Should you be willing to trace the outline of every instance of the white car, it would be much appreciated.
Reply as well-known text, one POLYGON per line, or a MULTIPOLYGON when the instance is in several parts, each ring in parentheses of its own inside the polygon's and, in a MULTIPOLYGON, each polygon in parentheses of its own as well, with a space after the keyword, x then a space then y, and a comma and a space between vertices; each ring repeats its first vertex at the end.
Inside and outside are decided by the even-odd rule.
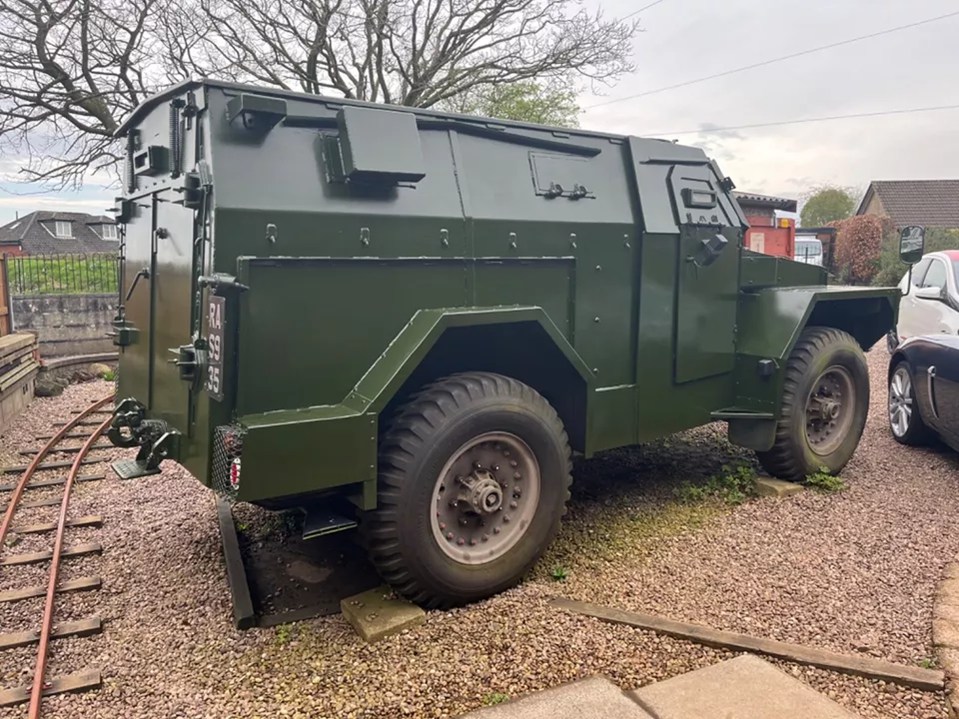
POLYGON ((959 335, 959 249, 926 254, 920 262, 913 267, 911 277, 912 287, 907 286, 910 280, 909 272, 905 275, 899 285, 900 289, 904 294, 900 304, 899 319, 895 334, 888 339, 891 351, 902 341, 915 336, 944 334, 959 335))

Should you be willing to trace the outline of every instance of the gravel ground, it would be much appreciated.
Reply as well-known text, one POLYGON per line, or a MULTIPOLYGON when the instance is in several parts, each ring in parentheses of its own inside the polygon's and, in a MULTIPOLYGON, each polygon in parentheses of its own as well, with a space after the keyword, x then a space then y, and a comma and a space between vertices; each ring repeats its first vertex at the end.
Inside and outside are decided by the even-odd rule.
MULTIPOLYGON (((753 500, 736 507, 681 504, 672 497, 683 481, 702 481, 728 463, 749 462, 749 455, 727 444, 718 428, 706 427, 654 445, 610 453, 577 465, 571 510, 561 537, 525 585, 465 609, 429 613, 424 626, 366 647, 338 615, 271 630, 234 631, 211 494, 173 464, 154 477, 124 483, 114 477, 79 486, 71 515, 102 513, 105 526, 68 536, 69 541, 100 541, 105 554, 65 562, 65 575, 98 574, 105 579, 102 591, 62 596, 58 618, 99 614, 106 625, 101 636, 55 641, 52 675, 99 667, 105 676, 102 690, 46 700, 48 717, 86 717, 446 717, 478 707, 494 692, 515 696, 594 673, 603 673, 628 689, 729 658, 732 654, 649 633, 552 611, 547 600, 558 595, 657 613, 739 631, 914 664, 933 656, 930 641, 932 597, 943 567, 959 552, 959 539, 950 524, 959 507, 959 460, 942 450, 906 450, 891 442, 883 420, 885 353, 878 348, 868 356, 873 376, 873 408, 862 446, 844 475, 849 489, 829 496, 811 492, 781 500, 753 500), (557 565, 569 573, 562 583, 549 578, 557 565)), ((944 697, 780 662, 776 663, 864 717, 946 718, 944 697)), ((61 398, 38 400, 0 442, 0 459, 4 465, 57 417, 102 395, 107 384, 96 382, 70 387, 61 398)), ((27 648, 0 653, 0 675, 6 687, 28 681, 35 653, 27 648)), ((31 601, 5 606, 1 631, 24 626, 39 605, 31 601)), ((3 587, 43 583, 43 569, 19 568, 17 574, 0 573, 3 587)), ((0 710, 0 719, 24 716, 23 708, 0 710)), ((37 509, 30 521, 45 519, 37 509)))

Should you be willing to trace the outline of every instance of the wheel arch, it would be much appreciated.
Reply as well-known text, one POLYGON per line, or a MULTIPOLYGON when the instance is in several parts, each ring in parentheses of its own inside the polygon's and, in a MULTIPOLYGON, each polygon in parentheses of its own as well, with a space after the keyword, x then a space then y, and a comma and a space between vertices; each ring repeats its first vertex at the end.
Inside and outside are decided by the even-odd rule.
POLYGON ((537 307, 510 307, 479 310, 432 310, 418 312, 357 385, 351 398, 368 400, 367 412, 378 412, 381 432, 398 409, 421 387, 444 376, 466 371, 484 371, 507 375, 528 385, 545 397, 558 413, 565 426, 572 448, 584 452, 588 445, 589 414, 593 377, 585 363, 542 309, 537 307))

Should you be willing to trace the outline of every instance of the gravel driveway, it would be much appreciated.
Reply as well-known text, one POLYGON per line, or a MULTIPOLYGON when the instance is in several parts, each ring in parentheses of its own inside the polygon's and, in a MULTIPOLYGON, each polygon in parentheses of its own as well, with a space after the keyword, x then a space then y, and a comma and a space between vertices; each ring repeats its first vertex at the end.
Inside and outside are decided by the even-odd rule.
MULTIPOLYGON (((572 508, 560 540, 523 586, 469 608, 429 614, 425 625, 370 647, 358 640, 340 617, 328 617, 288 627, 239 633, 233 629, 211 493, 171 464, 155 477, 125 483, 115 478, 79 487, 74 514, 104 514, 105 527, 67 538, 104 544, 104 556, 66 561, 66 577, 95 573, 105 578, 102 591, 64 596, 59 606, 70 618, 98 612, 106 628, 98 637, 55 641, 52 663, 54 675, 94 667, 105 672, 103 690, 46 700, 47 717, 364 717, 443 717, 471 710, 496 694, 516 695, 601 672, 628 689, 726 659, 730 654, 646 632, 551 611, 547 599, 559 595, 700 622, 716 627, 913 664, 929 659, 932 597, 943 567, 959 553, 959 535, 951 529, 959 510, 959 460, 942 450, 906 450, 893 443, 884 425, 886 352, 879 347, 869 354, 874 402, 864 441, 844 475, 849 487, 840 494, 805 493, 781 500, 753 500, 736 507, 679 504, 673 497, 676 486, 715 475, 723 464, 749 461, 749 455, 727 444, 719 427, 704 428, 642 448, 610 453, 576 466, 572 508), (560 565, 569 575, 560 583, 549 576, 560 565)), ((944 697, 817 670, 778 663, 864 717, 946 718, 944 697)), ((4 463, 36 433, 47 431, 53 418, 103 395, 108 385, 98 382, 70 387, 63 397, 36 401, 0 443, 4 463)), ((34 652, 28 648, 0 653, 0 674, 5 687, 28 680, 34 652)), ((3 632, 26 625, 39 605, 26 602, 3 606, 3 632)), ((0 710, 0 719, 23 716, 23 709, 0 710)))

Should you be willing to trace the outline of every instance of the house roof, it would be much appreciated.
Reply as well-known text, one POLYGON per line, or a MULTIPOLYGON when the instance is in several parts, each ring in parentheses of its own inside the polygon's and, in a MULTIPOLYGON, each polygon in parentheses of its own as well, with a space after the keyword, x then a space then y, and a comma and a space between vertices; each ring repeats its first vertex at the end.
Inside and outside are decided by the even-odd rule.
POLYGON ((875 181, 871 182, 857 210, 857 215, 862 214, 874 195, 878 196, 884 210, 897 227, 920 225, 927 227, 959 228, 959 179, 943 180, 875 181))
POLYGON ((99 226, 106 224, 115 225, 114 219, 107 216, 72 212, 36 211, 0 227, 0 245, 17 244, 25 254, 64 254, 68 253, 85 254, 116 251, 118 245, 115 240, 104 240, 99 232, 99 226), (58 221, 72 222, 72 238, 55 237, 55 223, 58 221))
POLYGON ((732 193, 736 198, 741 206, 754 207, 760 207, 768 209, 776 209, 791 212, 797 212, 797 200, 754 193, 739 192, 735 191, 732 193))

